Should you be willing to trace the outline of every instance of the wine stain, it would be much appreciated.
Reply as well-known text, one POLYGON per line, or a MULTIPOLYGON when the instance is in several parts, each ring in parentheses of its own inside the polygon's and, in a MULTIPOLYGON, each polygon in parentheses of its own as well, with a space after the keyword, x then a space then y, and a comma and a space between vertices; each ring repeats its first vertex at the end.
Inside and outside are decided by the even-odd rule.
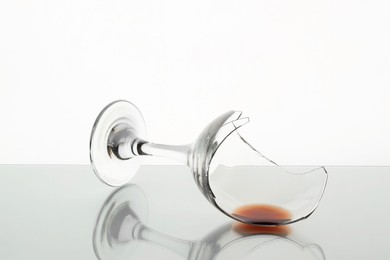
POLYGON ((233 229, 237 232, 243 235, 266 234, 270 234, 282 236, 287 236, 291 232, 291 228, 282 224, 289 222, 292 218, 291 213, 287 210, 283 208, 277 206, 262 204, 255 204, 253 205, 247 205, 236 209, 232 214, 234 217, 246 223, 237 222, 233 225, 233 229), (251 223, 253 224, 246 224, 251 223))

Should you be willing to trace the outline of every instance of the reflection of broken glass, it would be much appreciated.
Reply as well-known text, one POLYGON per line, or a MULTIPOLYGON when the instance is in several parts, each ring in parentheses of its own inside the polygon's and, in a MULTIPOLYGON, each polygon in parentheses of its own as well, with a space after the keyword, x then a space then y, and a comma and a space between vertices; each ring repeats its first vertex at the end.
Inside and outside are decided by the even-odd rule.
POLYGON ((139 159, 147 155, 160 156, 172 158, 188 165, 192 172, 195 180, 203 195, 216 207, 225 214, 234 219, 242 222, 260 225, 282 225, 292 223, 308 217, 316 208, 323 194, 327 180, 327 174, 324 167, 282 167, 270 160, 258 151, 240 135, 239 130, 244 125, 249 122, 248 118, 243 118, 241 112, 230 111, 217 118, 208 125, 193 144, 176 146, 155 144, 145 140, 145 127, 142 115, 134 105, 126 101, 117 101, 110 104, 99 114, 92 131, 90 146, 90 156, 93 168, 98 177, 107 184, 114 186, 122 185, 129 181, 136 172, 139 165, 139 159))
POLYGON ((239 223, 233 229, 230 223, 224 225, 216 229, 200 240, 184 240, 160 232, 149 227, 145 223, 147 212, 147 201, 141 189, 135 185, 127 185, 113 192, 105 202, 98 216, 94 231, 93 239, 94 251, 99 260, 118 259, 131 259, 134 251, 141 248, 136 247, 141 243, 146 243, 153 247, 163 247, 176 253, 184 259, 202 260, 213 259, 295 259, 320 260, 325 259, 325 254, 319 245, 299 241, 287 233, 281 233, 280 230, 284 229, 288 230, 288 226, 265 227, 261 226, 255 226, 239 223), (260 229, 268 230, 264 234, 260 229), (246 231, 241 231, 244 224, 246 231))

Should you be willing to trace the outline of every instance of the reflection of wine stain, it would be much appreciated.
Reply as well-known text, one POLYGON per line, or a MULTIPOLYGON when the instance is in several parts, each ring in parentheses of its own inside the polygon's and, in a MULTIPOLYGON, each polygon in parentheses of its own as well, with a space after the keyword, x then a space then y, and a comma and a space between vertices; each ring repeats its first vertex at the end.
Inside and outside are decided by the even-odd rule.
POLYGON ((291 213, 285 209, 276 206, 259 204, 260 205, 249 205, 243 206, 235 210, 232 214, 234 216, 238 219, 243 221, 247 223, 251 223, 258 224, 257 226, 243 223, 235 223, 233 228, 237 232, 244 235, 261 234, 272 234, 282 236, 287 236, 290 232, 290 228, 287 226, 279 226, 282 224, 287 222, 291 220, 291 213))
POLYGON ((290 234, 291 230, 292 229, 288 226, 257 226, 238 222, 233 224, 233 230, 240 234, 245 236, 250 235, 256 235, 267 234, 280 236, 284 237, 290 234))

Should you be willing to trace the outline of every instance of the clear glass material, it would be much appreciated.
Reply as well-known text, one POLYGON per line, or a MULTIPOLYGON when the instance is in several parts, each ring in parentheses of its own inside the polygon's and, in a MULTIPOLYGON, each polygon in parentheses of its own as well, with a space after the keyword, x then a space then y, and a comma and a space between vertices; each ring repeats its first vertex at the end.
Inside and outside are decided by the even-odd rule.
POLYGON ((175 252, 185 259, 201 260, 214 259, 308 259, 326 259, 321 247, 313 243, 305 243, 292 237, 288 226, 262 227, 238 223, 234 225, 228 223, 214 230, 202 239, 198 240, 185 240, 160 232, 149 227, 145 223, 145 216, 147 212, 146 201, 140 188, 135 185, 126 185, 113 193, 105 202, 98 217, 93 236, 94 251, 98 259, 102 260, 115 259, 131 259, 131 255, 140 243, 147 243, 151 247, 159 246, 175 252))
POLYGON ((229 111, 218 117, 209 124, 198 137, 194 143, 185 145, 165 145, 148 142, 145 138, 145 126, 143 118, 139 111, 132 103, 121 100, 110 104, 99 114, 92 131, 90 145, 90 158, 96 175, 104 182, 112 186, 117 186, 125 184, 135 175, 141 156, 159 156, 173 158, 184 164, 188 165, 199 188, 208 201, 226 215, 238 221, 251 224, 269 226, 289 224, 306 218, 311 215, 318 205, 326 187, 327 179, 327 173, 325 167, 302 167, 294 166, 282 167, 266 157, 256 149, 239 133, 239 129, 250 121, 247 117, 242 117, 242 113, 238 111, 229 111))

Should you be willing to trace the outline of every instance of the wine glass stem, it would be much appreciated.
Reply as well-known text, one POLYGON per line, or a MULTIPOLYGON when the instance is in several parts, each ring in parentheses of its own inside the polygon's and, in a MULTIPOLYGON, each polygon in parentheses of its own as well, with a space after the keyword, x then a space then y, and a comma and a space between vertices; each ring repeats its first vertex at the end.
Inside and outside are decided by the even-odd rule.
POLYGON ((181 145, 169 145, 159 144, 148 142, 143 142, 141 141, 138 146, 138 153, 141 155, 149 155, 163 157, 173 159, 178 161, 184 164, 188 165, 188 160, 192 145, 191 144, 181 145))

